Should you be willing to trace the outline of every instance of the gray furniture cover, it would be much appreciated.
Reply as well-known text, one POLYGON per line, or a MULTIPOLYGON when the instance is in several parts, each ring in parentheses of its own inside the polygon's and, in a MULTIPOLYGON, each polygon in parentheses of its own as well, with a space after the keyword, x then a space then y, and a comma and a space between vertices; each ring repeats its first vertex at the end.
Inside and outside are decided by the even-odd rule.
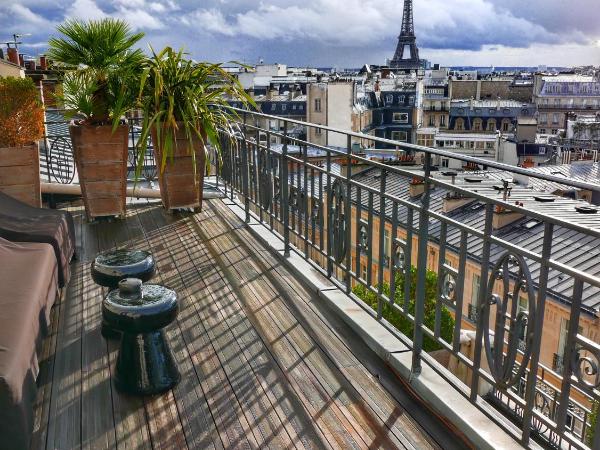
POLYGON ((0 238, 15 242, 32 242, 47 243, 53 246, 58 264, 58 274, 59 286, 63 287, 69 282, 69 263, 75 253, 75 235, 73 219, 69 212, 33 207, 17 200, 4 193, 0 192, 0 238))
POLYGON ((42 243, 14 243, 0 238, 0 449, 29 449, 34 420, 33 411, 37 393, 36 381, 39 370, 38 354, 43 338, 48 334, 50 310, 55 301, 58 288, 58 266, 54 251, 50 245, 42 243))

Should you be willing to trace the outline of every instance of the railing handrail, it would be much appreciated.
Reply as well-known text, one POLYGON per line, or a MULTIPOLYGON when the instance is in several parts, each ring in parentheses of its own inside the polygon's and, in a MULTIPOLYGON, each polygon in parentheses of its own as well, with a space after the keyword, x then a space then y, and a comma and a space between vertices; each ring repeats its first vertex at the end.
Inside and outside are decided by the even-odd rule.
MULTIPOLYGON (((289 123, 312 128, 316 128, 321 130, 376 142, 387 145, 393 145, 403 149, 421 152, 426 154, 440 156, 484 166, 507 171, 521 175, 553 182, 581 189, 600 192, 600 184, 586 182, 575 180, 570 180, 549 174, 539 173, 529 169, 480 158, 463 155, 452 152, 379 137, 366 134, 298 120, 285 118, 285 120, 289 123)), ((273 120, 282 120, 281 117, 245 109, 231 107, 231 109, 241 114, 247 114, 273 120)), ((339 153, 341 155, 346 155, 345 151, 337 150, 331 147, 331 151, 339 153)))

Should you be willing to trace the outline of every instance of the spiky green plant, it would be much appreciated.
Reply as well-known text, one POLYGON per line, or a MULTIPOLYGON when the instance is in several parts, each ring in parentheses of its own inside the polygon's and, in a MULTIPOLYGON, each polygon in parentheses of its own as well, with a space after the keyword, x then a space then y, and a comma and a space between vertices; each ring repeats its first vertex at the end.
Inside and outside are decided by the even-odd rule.
POLYGON ((73 115, 82 115, 86 122, 92 124, 105 124, 112 120, 115 127, 123 114, 135 104, 137 89, 139 82, 139 67, 145 57, 142 50, 132 48, 145 34, 133 33, 126 21, 108 18, 108 19, 84 21, 70 20, 58 26, 56 30, 64 36, 50 38, 48 57, 56 63, 56 67, 64 71, 62 100, 66 109, 73 115))
MULTIPOLYGON (((234 120, 238 117, 227 101, 234 99, 248 106, 256 106, 236 78, 223 69, 222 65, 204 62, 194 63, 182 50, 176 51, 169 46, 157 53, 151 48, 152 56, 145 61, 140 81, 139 104, 144 116, 141 134, 138 142, 140 162, 137 167, 141 169, 150 134, 154 129, 162 151, 161 172, 171 156, 177 143, 176 136, 181 127, 189 143, 189 149, 193 148, 193 141, 196 136, 204 144, 206 139, 215 149, 220 150, 219 133, 223 131, 232 137, 235 132, 234 120)), ((192 151, 194 169, 196 166, 195 155, 192 151)))

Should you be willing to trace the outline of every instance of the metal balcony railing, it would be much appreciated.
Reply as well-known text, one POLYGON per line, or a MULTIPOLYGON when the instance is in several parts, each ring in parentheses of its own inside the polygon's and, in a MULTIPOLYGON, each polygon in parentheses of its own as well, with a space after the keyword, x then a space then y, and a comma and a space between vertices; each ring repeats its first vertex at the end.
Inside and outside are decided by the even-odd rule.
MULTIPOLYGON (((600 192, 600 185, 535 173, 524 169, 448 152, 292 120, 284 120, 281 133, 259 128, 257 119, 270 117, 240 109, 239 131, 233 142, 223 135, 220 171, 227 195, 243 202, 248 221, 252 215, 283 237, 285 253, 298 252, 349 295, 358 284, 377 296, 377 305, 372 309, 352 297, 412 349, 412 373, 417 377, 425 363, 430 366, 473 403, 473 407, 481 409, 527 447, 533 439, 561 448, 586 448, 591 434, 589 415, 592 403, 600 399, 600 345, 578 332, 577 324, 598 312, 588 309, 590 297, 600 289, 599 272, 572 264, 573 258, 558 258, 564 243, 559 236, 567 230, 591 241, 600 240, 600 227, 573 217, 575 202, 566 199, 562 211, 533 207, 502 193, 501 186, 490 193, 445 179, 431 164, 436 155, 491 169, 600 192), (563 375, 551 383, 544 378, 552 361, 541 361, 544 329, 553 327, 545 323, 546 304, 554 300, 570 304, 565 314, 570 322, 566 347, 580 349, 580 358, 565 360, 563 375), (424 164, 421 171, 373 160, 353 151, 357 143, 366 148, 390 144, 401 150, 421 154, 424 164), (477 223, 464 221, 459 214, 446 214, 432 206, 437 190, 448 191, 470 199, 468 210, 479 210, 477 223), (424 340, 432 340, 471 370, 467 381, 446 374, 423 350, 424 340), (509 239, 495 229, 497 220, 513 215, 522 217, 522 231, 537 226, 538 244, 525 246, 526 239, 509 239), (463 294, 470 283, 467 274, 467 260, 479 263, 481 279, 477 305, 468 308, 463 294), (435 322, 427 326, 425 320, 427 270, 439 272, 435 298, 435 322), (320 129, 321 135, 347 145, 321 145, 288 135, 291 126, 320 129), (384 306, 401 314, 414 325, 411 337, 402 335, 383 317, 384 306), (477 325, 472 355, 460 345, 460 330, 466 326, 462 307, 477 325), (455 320, 451 339, 442 338, 442 309, 452 310, 455 320), (482 397, 498 408, 494 414, 481 404, 480 387, 486 383, 492 386, 493 397, 482 397), (268 143, 256 143, 259 132, 279 137, 284 145, 275 149, 268 143), (384 245, 385 229, 391 234, 391 264, 386 264, 384 245), (512 298, 527 297, 528 308, 521 312, 512 298), (445 256, 453 253, 459 261, 454 268, 445 263, 445 256), (570 286, 569 291, 555 292, 557 278, 570 286), (404 189, 399 189, 398 178, 411 179, 404 189), (290 197, 291 192, 304 194, 300 203, 290 197), (314 151, 320 152, 318 165, 313 159, 314 151), (404 292, 396 291, 402 279, 404 292), (409 265, 417 272, 413 279, 409 265), (357 164, 364 170, 356 175, 357 164), (507 425, 506 416, 514 423, 507 425)), ((600 431, 596 430, 595 447, 600 446, 600 431)))
MULTIPOLYGON (((45 112, 45 133, 41 144, 40 167, 42 180, 53 183, 68 184, 78 181, 76 166, 74 161, 72 145, 69 133, 69 121, 65 118, 64 110, 47 108, 45 112)), ((135 177, 138 160, 138 152, 136 148, 140 135, 142 118, 129 118, 127 121, 129 125, 128 179, 132 182, 135 177)), ((148 181, 156 180, 157 174, 152 145, 150 139, 147 152, 144 158, 144 165, 141 172, 142 179, 148 181)))
MULTIPOLYGON (((259 221, 282 236, 286 255, 296 251, 348 294, 401 341, 412 349, 412 374, 418 377, 424 364, 432 368, 463 396, 527 447, 535 440, 557 448, 600 448, 600 423, 592 431, 590 413, 593 403, 600 401, 600 344, 577 330, 581 323, 598 315, 598 303, 593 301, 600 288, 600 264, 577 264, 576 247, 585 244, 595 249, 600 241, 600 225, 593 214, 576 217, 572 199, 537 206, 533 190, 504 190, 490 174, 470 171, 461 184, 432 165, 434 155, 505 173, 508 178, 519 175, 600 193, 600 186, 449 152, 237 109, 240 116, 235 136, 222 135, 220 157, 211 152, 218 179, 226 194, 243 202, 247 220, 254 214, 259 221), (557 327, 544 315, 549 301, 560 305, 569 324, 565 348, 575 349, 563 363, 562 375, 551 371, 552 355, 544 359, 545 331, 557 327), (390 144, 401 151, 417 154, 423 162, 421 170, 370 159, 364 150, 390 144), (424 351, 424 342, 433 342, 470 370, 468 380, 451 375, 424 351), (414 326, 411 336, 402 335, 384 317, 384 306, 403 316, 414 326), (433 301, 433 323, 426 322, 426 302, 432 293, 427 284, 429 269, 438 272, 433 301), (469 199, 456 213, 440 210, 440 192, 450 192, 457 203, 469 199), (479 268, 480 282, 475 306, 467 302, 473 264, 479 268), (351 292, 359 284, 377 296, 377 305, 372 309, 351 292), (518 232, 509 235, 495 224, 514 216, 521 217, 518 232), (292 130, 320 129, 320 142, 336 142, 331 145, 320 145, 297 136, 310 136, 310 132, 292 134, 292 130), (443 310, 449 310, 455 319, 450 339, 442 334, 443 310), (461 345, 461 330, 474 328, 476 337, 468 349, 461 345), (272 131, 257 124, 279 119, 283 124, 281 131, 272 131), (522 312, 512 299, 526 297, 528 308, 522 312), (457 264, 448 265, 445 258, 454 255, 457 264), (492 386, 487 395, 481 392, 484 386, 492 386), (274 136, 284 145, 270 144, 274 136), (588 440, 595 430, 595 441, 588 440)), ((47 162, 49 180, 70 183, 76 178, 65 120, 48 120, 45 150, 40 159, 47 162)), ((152 178, 155 170, 151 153, 147 155, 146 177, 152 178)), ((135 161, 136 128, 132 126, 130 154, 135 161)))

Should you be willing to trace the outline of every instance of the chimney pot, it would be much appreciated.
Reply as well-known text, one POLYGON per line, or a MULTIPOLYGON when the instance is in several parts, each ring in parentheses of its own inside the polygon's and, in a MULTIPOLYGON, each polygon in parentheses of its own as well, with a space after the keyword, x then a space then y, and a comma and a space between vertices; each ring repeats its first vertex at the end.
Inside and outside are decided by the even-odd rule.
POLYGON ((8 60, 12 63, 18 65, 19 65, 19 56, 16 48, 8 48, 7 50, 8 56, 8 60))

